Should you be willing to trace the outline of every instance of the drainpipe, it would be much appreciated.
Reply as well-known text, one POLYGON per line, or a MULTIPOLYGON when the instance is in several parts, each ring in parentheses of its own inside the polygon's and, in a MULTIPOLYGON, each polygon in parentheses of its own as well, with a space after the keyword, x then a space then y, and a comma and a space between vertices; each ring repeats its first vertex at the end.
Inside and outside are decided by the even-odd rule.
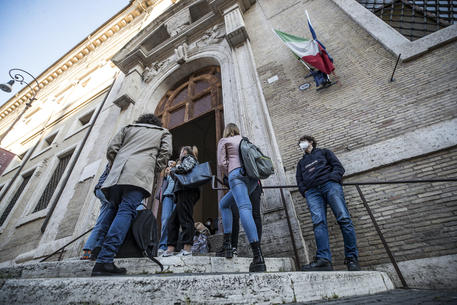
POLYGON ((62 193, 72 173, 76 163, 78 160, 81 153, 90 134, 107 99, 111 92, 111 91, 119 73, 115 74, 115 79, 111 85, 103 101, 100 106, 97 110, 93 119, 93 121, 86 133, 83 139, 77 149, 76 154, 72 161, 69 165, 69 167, 66 171, 65 175, 60 183, 60 187, 57 191, 57 195, 55 195, 50 208, 46 216, 46 218, 41 228, 41 232, 44 233, 51 217, 56 207, 62 193))

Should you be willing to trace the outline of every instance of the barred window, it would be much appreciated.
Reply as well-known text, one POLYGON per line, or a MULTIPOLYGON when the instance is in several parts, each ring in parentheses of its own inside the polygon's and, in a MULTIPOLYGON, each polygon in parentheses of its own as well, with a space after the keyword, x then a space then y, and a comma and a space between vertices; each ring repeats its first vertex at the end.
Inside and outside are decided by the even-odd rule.
POLYGON ((8 204, 6 208, 3 212, 0 218, 0 226, 2 226, 21 195, 31 178, 33 174, 33 171, 22 176, 22 182, 13 197, 8 204))
POLYGON ((72 152, 68 154, 59 158, 59 162, 54 172, 43 193, 38 203, 33 212, 37 212, 44 209, 48 207, 49 201, 50 201, 65 170, 71 158, 72 152))
POLYGON ((436 31, 446 27, 457 23, 457 0, 451 0, 444 1, 438 0, 358 0, 357 1, 385 22, 394 28, 407 38, 412 41, 416 40, 436 31))

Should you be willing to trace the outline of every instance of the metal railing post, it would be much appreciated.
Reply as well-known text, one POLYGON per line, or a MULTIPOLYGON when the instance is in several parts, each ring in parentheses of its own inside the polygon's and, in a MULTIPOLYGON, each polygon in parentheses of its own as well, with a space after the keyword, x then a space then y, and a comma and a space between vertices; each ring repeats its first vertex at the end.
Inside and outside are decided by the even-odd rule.
POLYGON ((295 257, 296 270, 299 271, 300 269, 300 262, 298 253, 294 236, 292 228, 288 210, 287 205, 285 201, 285 197, 284 195, 283 188, 280 188, 281 199, 284 209, 286 216, 288 227, 292 244, 295 257))
POLYGON ((364 206, 367 211, 378 234, 380 238, 385 250, 388 255, 391 262, 404 288, 408 288, 408 286, 396 261, 386 241, 380 228, 379 227, 377 222, 369 206, 368 205, 366 200, 358 184, 355 185, 364 206))

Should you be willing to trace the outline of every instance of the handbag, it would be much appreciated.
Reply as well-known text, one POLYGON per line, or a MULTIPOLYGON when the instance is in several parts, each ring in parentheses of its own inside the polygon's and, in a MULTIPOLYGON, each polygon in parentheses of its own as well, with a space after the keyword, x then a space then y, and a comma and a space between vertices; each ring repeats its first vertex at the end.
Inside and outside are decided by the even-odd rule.
POLYGON ((179 183, 185 188, 195 188, 207 183, 212 179, 212 174, 210 166, 208 162, 197 164, 190 172, 183 174, 179 174, 175 173, 174 175, 179 183))

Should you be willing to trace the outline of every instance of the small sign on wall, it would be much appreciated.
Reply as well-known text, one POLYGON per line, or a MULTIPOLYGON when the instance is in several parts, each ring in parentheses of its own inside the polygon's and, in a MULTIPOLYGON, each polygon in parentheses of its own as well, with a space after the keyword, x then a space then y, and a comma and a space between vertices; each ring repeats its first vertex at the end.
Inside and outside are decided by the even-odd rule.
POLYGON ((279 79, 277 75, 275 75, 273 76, 269 78, 268 78, 267 82, 270 84, 275 82, 279 80, 277 79, 279 79))

